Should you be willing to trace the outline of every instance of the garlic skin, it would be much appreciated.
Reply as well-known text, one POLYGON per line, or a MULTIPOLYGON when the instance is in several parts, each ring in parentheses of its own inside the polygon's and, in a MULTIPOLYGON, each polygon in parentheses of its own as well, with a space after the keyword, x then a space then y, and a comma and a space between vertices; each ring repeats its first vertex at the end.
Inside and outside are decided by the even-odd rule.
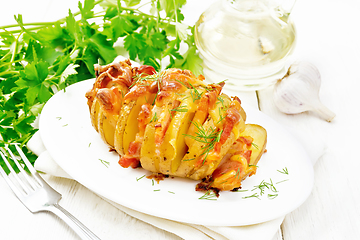
POLYGON ((336 115, 330 110, 322 104, 319 98, 319 92, 321 84, 321 78, 320 73, 316 67, 316 66, 308 62, 295 62, 290 66, 286 75, 275 84, 273 98, 275 104, 280 111, 287 114, 295 114, 310 111, 316 112, 321 118, 329 122, 331 122, 336 115))

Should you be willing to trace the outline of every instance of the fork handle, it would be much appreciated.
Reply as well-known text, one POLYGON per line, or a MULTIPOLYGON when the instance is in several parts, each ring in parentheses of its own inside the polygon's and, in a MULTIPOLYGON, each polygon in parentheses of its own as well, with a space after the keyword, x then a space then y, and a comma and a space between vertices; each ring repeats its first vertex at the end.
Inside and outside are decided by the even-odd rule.
POLYGON ((66 210, 63 208, 58 204, 56 204, 48 206, 47 210, 58 216, 60 218, 70 227, 74 230, 74 231, 81 239, 86 240, 100 240, 100 238, 98 237, 89 229, 71 214, 66 210))

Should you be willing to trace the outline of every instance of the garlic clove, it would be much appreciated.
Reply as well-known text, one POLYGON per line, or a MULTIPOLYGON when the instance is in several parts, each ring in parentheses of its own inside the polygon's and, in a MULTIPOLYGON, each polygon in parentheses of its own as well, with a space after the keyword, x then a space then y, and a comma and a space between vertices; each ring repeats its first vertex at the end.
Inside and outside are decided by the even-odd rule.
POLYGON ((321 118, 329 122, 330 122, 335 118, 336 114, 329 109, 323 104, 322 104, 319 99, 316 103, 314 101, 313 106, 313 107, 312 111, 316 112, 321 118))
POLYGON ((323 105, 319 99, 319 92, 321 84, 321 78, 320 73, 316 67, 316 66, 308 62, 296 62, 291 65, 286 75, 275 84, 273 98, 275 104, 280 111, 289 114, 295 114, 310 111, 316 112, 320 117, 327 121, 332 121, 335 116, 333 112, 323 105))

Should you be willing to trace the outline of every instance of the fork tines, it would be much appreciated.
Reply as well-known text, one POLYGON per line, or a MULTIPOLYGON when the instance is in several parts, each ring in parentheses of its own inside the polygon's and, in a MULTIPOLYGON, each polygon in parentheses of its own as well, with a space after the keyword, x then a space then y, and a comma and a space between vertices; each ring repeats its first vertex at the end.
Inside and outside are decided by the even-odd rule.
POLYGON ((8 153, 0 151, 0 154, 6 165, 11 174, 8 177, 5 171, 1 166, 0 168, 0 172, 3 177, 10 186, 14 192, 17 196, 25 194, 29 194, 37 188, 42 185, 40 180, 36 177, 37 173, 33 166, 32 166, 30 162, 21 149, 17 144, 11 144, 14 145, 20 157, 16 157, 7 144, 4 148, 8 153), (9 159, 11 158, 19 170, 19 173, 16 173, 16 171, 11 165, 9 159), (23 165, 22 167, 19 161, 22 160, 22 163, 25 165, 32 175, 31 176, 25 171, 23 165), (19 185, 23 191, 19 190, 19 185))

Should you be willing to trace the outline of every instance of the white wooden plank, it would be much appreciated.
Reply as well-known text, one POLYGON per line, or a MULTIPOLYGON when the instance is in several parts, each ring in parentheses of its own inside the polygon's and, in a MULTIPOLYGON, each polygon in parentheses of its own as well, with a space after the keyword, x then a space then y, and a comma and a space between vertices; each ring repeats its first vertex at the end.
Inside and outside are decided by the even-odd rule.
MULTIPOLYGON (((131 240, 144 239, 164 239, 178 240, 180 238, 171 233, 161 230, 127 215, 102 199, 80 184, 73 180, 45 176, 45 178, 51 186, 63 195, 60 205, 69 211, 102 239, 127 239, 131 240)), ((8 217, 6 223, 3 218, 0 218, 0 239, 22 240, 25 236, 28 239, 52 239, 56 240, 67 239, 79 239, 77 235, 64 223, 57 217, 49 213, 45 213, 31 214, 12 193, 2 178, 0 178, 1 203, 0 207, 0 211, 8 217), (21 229, 21 234, 15 231, 16 228, 21 229)))

